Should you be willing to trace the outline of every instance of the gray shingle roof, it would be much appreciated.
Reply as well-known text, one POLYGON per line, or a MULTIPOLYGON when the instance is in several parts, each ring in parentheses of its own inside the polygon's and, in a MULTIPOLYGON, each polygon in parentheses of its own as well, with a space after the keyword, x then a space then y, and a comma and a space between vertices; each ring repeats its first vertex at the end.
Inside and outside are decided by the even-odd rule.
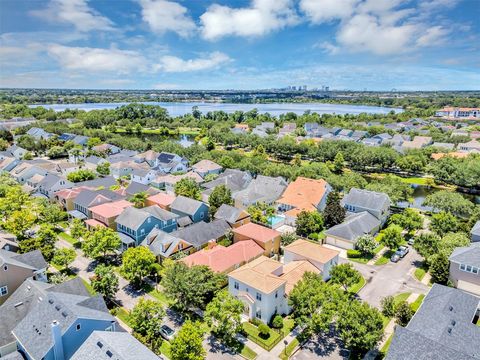
POLYGON ((73 183, 61 177, 54 174, 48 173, 37 185, 41 187, 48 190, 62 180, 69 186, 73 187, 73 183))
POLYGON ((204 203, 200 201, 183 196, 178 196, 173 202, 170 206, 171 210, 175 212, 176 211, 178 211, 182 213, 190 215, 194 215, 198 210, 204 203))
POLYGON ((480 359, 480 327, 472 323, 480 304, 480 298, 457 289, 437 284, 434 284, 419 309, 405 329, 397 328, 398 334, 393 338, 387 358, 391 360, 410 359, 480 359))
POLYGON ((240 191, 236 194, 235 194, 234 198, 248 204, 253 203, 263 202, 267 203, 271 203, 278 199, 282 194, 288 185, 284 179, 280 177, 271 177, 267 176, 259 175, 256 179, 252 180, 245 189, 240 191))
POLYGON ((70 294, 52 292, 48 292, 37 304, 18 324, 13 330, 14 335, 24 347, 32 357, 40 359, 46 355, 53 345, 51 329, 51 325, 54 321, 58 321, 62 335, 79 319, 85 319, 100 320, 114 322, 114 318, 110 315, 106 306, 101 296, 92 297, 88 297, 70 294))
POLYGON ((74 278, 61 284, 55 285, 29 279, 25 280, 16 290, 0 307, 0 333, 0 347, 15 341, 11 332, 14 328, 38 303, 40 298, 46 296, 47 292, 52 291, 59 293, 76 294, 82 296, 90 296, 80 278, 74 278))
POLYGON ((341 205, 348 204, 357 206, 368 209, 377 210, 381 210, 386 206, 390 206, 390 200, 387 194, 383 193, 360 189, 352 188, 348 194, 341 200, 341 205))
POLYGON ((207 189, 212 189, 220 185, 224 185, 234 193, 245 188, 249 184, 252 179, 251 175, 247 172, 234 169, 226 169, 223 173, 218 176, 215 180, 205 183, 202 186, 207 189))
POLYGON ((94 200, 98 197, 99 201, 94 204, 95 205, 99 205, 106 202, 111 201, 107 197, 102 195, 95 191, 91 190, 82 190, 77 196, 74 201, 74 203, 86 208, 87 208, 93 205, 94 200))
POLYGON ((480 220, 478 221, 477 221, 475 225, 473 227, 471 231, 471 234, 474 235, 480 236, 480 220))
POLYGON ((454 250, 449 259, 450 261, 455 263, 469 265, 474 266, 480 268, 480 243, 476 242, 467 247, 459 247, 454 250))
POLYGON ((126 191, 127 195, 132 196, 138 193, 145 192, 151 195, 155 194, 159 192, 158 190, 146 185, 133 181, 127 186, 126 191))
POLYGON ((366 211, 362 212, 356 213, 347 216, 343 223, 334 226, 325 231, 325 234, 335 236, 347 240, 351 241, 355 241, 359 237, 363 235, 371 233, 376 227, 380 226, 380 222, 377 218, 366 211))
POLYGON ((221 219, 225 220, 229 223, 232 224, 236 222, 242 211, 242 210, 232 206, 226 204, 222 204, 218 209, 214 216, 215 219, 221 219))
POLYGON ((112 176, 108 176, 104 177, 100 177, 95 179, 77 183, 75 184, 77 187, 82 186, 86 186, 94 188, 104 187, 105 188, 109 188, 109 187, 117 184, 115 178, 112 176))
POLYGON ((163 209, 156 205, 155 205, 140 209, 133 207, 129 207, 125 208, 123 212, 117 217, 116 222, 134 230, 138 228, 141 225, 151 216, 163 221, 167 221, 178 217, 179 216, 168 211, 163 209))
POLYGON ((39 270, 48 267, 47 263, 39 250, 30 251, 30 252, 22 254, 18 254, 8 251, 0 249, 0 265, 6 264, 10 264, 32 269, 33 270, 39 270))
POLYGON ((139 359, 146 360, 158 360, 158 357, 141 343, 128 333, 122 332, 94 331, 80 347, 71 358, 71 360, 135 360, 139 359))

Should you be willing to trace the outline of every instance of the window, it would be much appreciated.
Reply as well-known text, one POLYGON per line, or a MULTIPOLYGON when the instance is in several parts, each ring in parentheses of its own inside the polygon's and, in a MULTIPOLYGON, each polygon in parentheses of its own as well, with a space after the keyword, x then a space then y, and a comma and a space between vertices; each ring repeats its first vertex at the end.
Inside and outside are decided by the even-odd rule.
POLYGON ((76 330, 79 331, 81 329, 81 325, 79 324, 76 325, 76 330))
POLYGON ((255 318, 261 319, 261 310, 259 310, 261 309, 257 310, 255 316, 257 317, 255 318))
POLYGON ((204 217, 204 215, 203 211, 200 215, 200 216, 203 220, 204 217))
POLYGON ((5 270, 3 271, 7 271, 8 270, 8 266, 6 264, 3 269, 5 270))
POLYGON ((2 286, 4 287, 0 287, 0 296, 4 296, 8 294, 8 286, 2 286))
POLYGON ((278 291, 276 291, 275 294, 275 298, 278 298, 278 291))
POLYGON ((256 299, 260 301, 262 300, 262 296, 260 292, 259 294, 257 291, 256 295, 256 299))
POLYGON ((475 274, 479 274, 480 273, 480 269, 477 267, 476 267, 469 265, 464 264, 460 264, 460 267, 459 267, 461 271, 468 272, 475 274))
POLYGON ((239 283, 237 282, 234 283, 234 288, 238 290, 239 288, 239 283))
POLYGON ((465 264, 461 264, 460 266, 460 270, 465 271, 465 264))

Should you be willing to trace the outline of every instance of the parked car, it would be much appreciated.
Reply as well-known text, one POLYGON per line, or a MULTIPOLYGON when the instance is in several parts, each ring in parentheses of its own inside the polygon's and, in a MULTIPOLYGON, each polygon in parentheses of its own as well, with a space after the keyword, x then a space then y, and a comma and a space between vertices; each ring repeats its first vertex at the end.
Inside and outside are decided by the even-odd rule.
POLYGON ((398 254, 401 258, 405 257, 408 253, 409 252, 409 248, 406 246, 400 246, 396 252, 396 254, 398 254))
POLYGON ((162 325, 160 329, 160 333, 163 338, 169 341, 172 340, 175 334, 175 330, 166 325, 162 325))
POLYGON ((416 239, 412 238, 408 240, 408 245, 413 246, 415 242, 415 240, 416 239))
POLYGON ((399 261, 401 259, 399 255, 396 253, 395 253, 391 256, 390 260, 395 263, 399 261))

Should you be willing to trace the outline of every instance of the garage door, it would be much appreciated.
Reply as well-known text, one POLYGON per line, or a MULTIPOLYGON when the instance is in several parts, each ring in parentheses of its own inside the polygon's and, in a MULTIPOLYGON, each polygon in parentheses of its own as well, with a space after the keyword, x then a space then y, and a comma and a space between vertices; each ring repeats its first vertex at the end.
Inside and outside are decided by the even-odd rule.
POLYGON ((480 295, 480 285, 473 284, 465 281, 459 280, 458 281, 457 285, 458 289, 464 290, 471 293, 478 295, 480 295))
POLYGON ((326 241, 326 243, 331 245, 339 247, 345 249, 353 249, 353 244, 349 242, 335 238, 336 237, 327 236, 326 241))

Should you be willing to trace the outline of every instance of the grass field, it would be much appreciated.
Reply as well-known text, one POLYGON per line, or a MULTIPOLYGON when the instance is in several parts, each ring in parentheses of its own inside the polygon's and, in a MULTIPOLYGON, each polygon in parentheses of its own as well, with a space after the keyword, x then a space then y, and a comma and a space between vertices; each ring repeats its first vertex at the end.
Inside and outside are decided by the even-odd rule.
POLYGON ((384 248, 384 246, 383 244, 379 244, 375 249, 373 255, 366 256, 355 258, 347 258, 351 261, 355 261, 354 262, 365 264, 369 261, 384 248))
POLYGON ((421 305, 425 296, 426 295, 420 294, 416 300, 410 305, 413 311, 416 312, 421 305))
POLYGON ((259 332, 258 327, 250 323, 246 322, 247 323, 243 323, 243 328, 247 335, 250 340, 254 342, 258 345, 269 351, 276 345, 281 338, 281 335, 272 329, 270 329, 269 336, 268 338, 261 337, 259 332))
POLYGON ((405 292, 407 293, 402 293, 395 296, 394 299, 396 305, 397 305, 407 300, 407 298, 412 294, 409 292, 405 292))
POLYGON ((391 250, 387 250, 375 263, 375 265, 383 265, 387 264, 390 260, 391 257, 394 253, 395 252, 391 250))
POLYGON ((348 290, 349 292, 356 293, 365 286, 366 282, 365 278, 362 276, 361 275, 361 280, 357 283, 351 286, 348 290))
POLYGON ((426 274, 426 269, 422 267, 420 267, 416 269, 414 273, 415 278, 419 281, 423 281, 422 280, 426 274))
POLYGON ((288 360, 289 358, 292 354, 295 349, 299 344, 299 340, 296 338, 286 346, 286 349, 282 350, 282 351, 279 357, 283 360, 288 360))
POLYGON ((165 340, 161 343, 160 350, 161 354, 170 359, 171 357, 171 346, 169 342, 165 340))
POLYGON ((60 232, 59 234, 58 232, 58 237, 59 237, 68 242, 75 247, 78 247, 79 243, 79 241, 78 241, 68 234, 64 232, 60 232))

